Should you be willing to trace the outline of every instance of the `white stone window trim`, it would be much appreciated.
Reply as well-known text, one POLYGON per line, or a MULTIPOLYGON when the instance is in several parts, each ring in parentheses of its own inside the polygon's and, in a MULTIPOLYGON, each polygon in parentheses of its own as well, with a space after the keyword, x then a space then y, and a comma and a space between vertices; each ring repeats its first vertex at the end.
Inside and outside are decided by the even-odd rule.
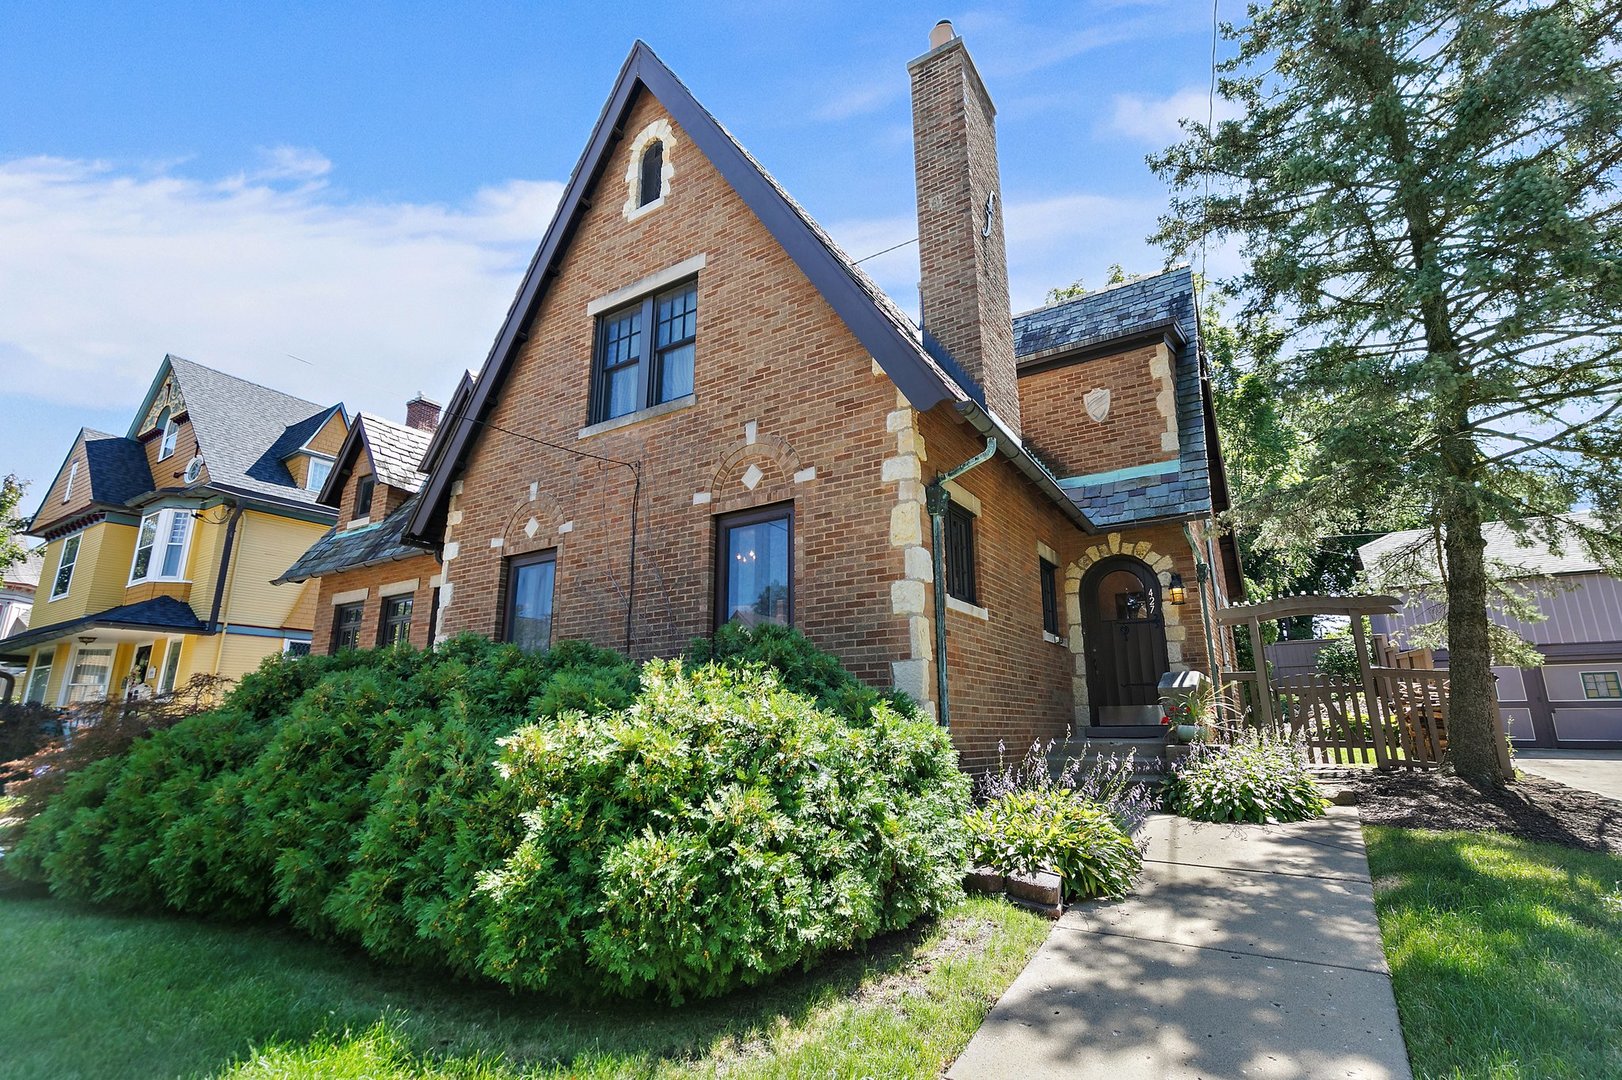
POLYGON ((947 610, 967 615, 985 621, 989 621, 989 610, 985 607, 969 603, 947 593, 947 610))
POLYGON ((610 431, 616 430, 689 408, 696 404, 696 394, 689 394, 649 407, 586 426, 577 432, 577 439, 584 439, 610 431))
POLYGON ((363 602, 368 599, 370 591, 367 587, 333 594, 330 598, 330 605, 339 606, 352 603, 363 602))
POLYGON ((414 594, 419 588, 419 579, 413 578, 383 585, 378 590, 379 597, 384 598, 406 594, 414 594))
POLYGON ((632 139, 626 176, 627 196, 622 212, 626 222, 632 222, 664 205, 674 176, 673 155, 677 140, 668 119, 660 118, 649 123, 632 139), (640 176, 643 154, 648 145, 656 140, 663 144, 660 196, 644 205, 638 205, 639 199, 640 176))
POLYGON ((701 253, 658 271, 588 302, 586 306, 587 315, 593 317, 604 312, 616 309, 632 301, 694 276, 706 266, 707 254, 701 253))

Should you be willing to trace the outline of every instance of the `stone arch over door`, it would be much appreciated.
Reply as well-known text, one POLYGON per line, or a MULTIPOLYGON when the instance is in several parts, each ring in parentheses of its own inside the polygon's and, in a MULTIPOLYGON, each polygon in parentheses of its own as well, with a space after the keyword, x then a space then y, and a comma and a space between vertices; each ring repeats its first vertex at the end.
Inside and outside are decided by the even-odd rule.
MULTIPOLYGON (((1156 550, 1148 541, 1123 540, 1121 533, 1112 533, 1100 542, 1086 549, 1078 559, 1067 567, 1065 578, 1065 609, 1069 648, 1073 656, 1072 688, 1075 726, 1079 732, 1096 723, 1094 705, 1089 687, 1087 638, 1082 589, 1083 578, 1098 564, 1108 559, 1128 557, 1148 567, 1162 590, 1169 584, 1173 563, 1169 555, 1156 550)), ((1160 609, 1165 638, 1166 664, 1170 671, 1188 670, 1183 654, 1187 631, 1182 621, 1183 607, 1162 603, 1160 609)))
POLYGON ((1092 725, 1104 727, 1159 724, 1158 684, 1169 669, 1161 582, 1151 567, 1133 555, 1117 554, 1093 564, 1080 580, 1079 593, 1085 646, 1083 651, 1092 725))

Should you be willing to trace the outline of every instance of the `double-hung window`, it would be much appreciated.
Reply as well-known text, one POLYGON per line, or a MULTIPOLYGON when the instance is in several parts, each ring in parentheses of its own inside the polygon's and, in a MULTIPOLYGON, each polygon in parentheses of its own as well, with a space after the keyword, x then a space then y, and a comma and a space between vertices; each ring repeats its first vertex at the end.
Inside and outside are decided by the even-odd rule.
POLYGON ((512 557, 507 563, 506 600, 503 638, 527 651, 543 651, 549 647, 552 633, 556 562, 555 551, 547 551, 536 554, 512 557))
POLYGON ((164 460, 173 455, 176 449, 179 435, 179 425, 173 417, 166 410, 161 424, 162 432, 160 448, 158 456, 158 460, 164 460))
POLYGON ((185 508, 175 508, 154 512, 143 517, 138 534, 130 578, 130 584, 155 580, 181 580, 185 570, 185 559, 191 531, 192 510, 185 508))
POLYGON ((383 598, 379 626, 379 634, 378 643, 380 647, 404 644, 408 642, 414 597, 409 594, 383 598))
POLYGON ((333 612, 332 646, 331 652, 335 654, 344 650, 358 648, 364 604, 357 602, 335 606, 333 612))
POLYGON ((793 507, 782 505, 720 517, 717 522, 716 626, 735 620, 750 626, 765 623, 792 625, 793 605, 792 571, 793 507))
POLYGON ((975 515, 955 502, 948 506, 945 521, 945 544, 946 579, 948 595, 971 605, 979 605, 976 586, 976 563, 974 537, 975 515))
POLYGON ((40 704, 44 702, 47 688, 51 677, 53 664, 51 659, 37 660, 30 677, 25 696, 25 703, 40 704))
POLYGON ((1057 578, 1057 566, 1044 558, 1039 558, 1039 565, 1043 624, 1044 632, 1059 637, 1060 631, 1057 578))
POLYGON ((694 362, 697 316, 697 281, 689 281, 671 289, 650 294, 633 303, 598 316, 590 421, 594 423, 608 420, 690 395, 694 389, 694 362))
POLYGON ((322 458, 310 457, 308 461, 308 480, 305 486, 307 490, 319 493, 322 489, 332 469, 332 461, 322 458))
POLYGON ((66 596, 70 588, 82 536, 76 534, 67 538, 63 543, 56 573, 49 598, 53 600, 66 596))

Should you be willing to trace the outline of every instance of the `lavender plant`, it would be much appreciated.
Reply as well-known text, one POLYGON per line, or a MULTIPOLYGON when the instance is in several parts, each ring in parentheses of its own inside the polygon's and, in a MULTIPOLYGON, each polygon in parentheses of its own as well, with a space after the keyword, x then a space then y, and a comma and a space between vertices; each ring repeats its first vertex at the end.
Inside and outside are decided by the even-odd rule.
MULTIPOLYGON (((1006 745, 1000 741, 998 766, 976 778, 974 793, 976 803, 985 805, 1018 793, 1056 789, 1073 791, 1081 800, 1107 812, 1127 835, 1137 837, 1147 816, 1158 808, 1158 799, 1149 785, 1140 781, 1141 774, 1158 769, 1158 763, 1140 762, 1131 750, 1124 756, 1114 754, 1088 761, 1068 756, 1056 769, 1052 757, 1059 742, 1035 740, 1020 760, 1005 761, 1006 745)), ((1147 843, 1140 838, 1137 842, 1140 849, 1147 843)))

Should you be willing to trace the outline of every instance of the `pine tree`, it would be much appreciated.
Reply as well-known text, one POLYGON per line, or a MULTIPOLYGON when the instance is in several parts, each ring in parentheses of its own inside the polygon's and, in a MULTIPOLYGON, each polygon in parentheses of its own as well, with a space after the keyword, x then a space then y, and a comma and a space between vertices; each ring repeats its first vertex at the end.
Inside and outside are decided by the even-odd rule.
POLYGON ((1622 477, 1622 209, 1615 186, 1622 177, 1622 0, 1276 0, 1249 8, 1247 24, 1223 28, 1238 54, 1223 66, 1219 89, 1243 114, 1214 128, 1190 122, 1187 139, 1150 161, 1175 192, 1156 239, 1180 255, 1224 239, 1238 240, 1247 268, 1228 285, 1244 297, 1248 316, 1271 312, 1291 335, 1268 375, 1306 432, 1309 450, 1301 471, 1271 499, 1275 525, 1319 536, 1347 531, 1347 523, 1426 522, 1443 534, 1453 764, 1460 776, 1482 785, 1504 782, 1497 756, 1483 523, 1503 519, 1524 539, 1579 544, 1608 566, 1622 566, 1622 477), (1561 516, 1586 503, 1600 514, 1600 527, 1568 530, 1561 516))

